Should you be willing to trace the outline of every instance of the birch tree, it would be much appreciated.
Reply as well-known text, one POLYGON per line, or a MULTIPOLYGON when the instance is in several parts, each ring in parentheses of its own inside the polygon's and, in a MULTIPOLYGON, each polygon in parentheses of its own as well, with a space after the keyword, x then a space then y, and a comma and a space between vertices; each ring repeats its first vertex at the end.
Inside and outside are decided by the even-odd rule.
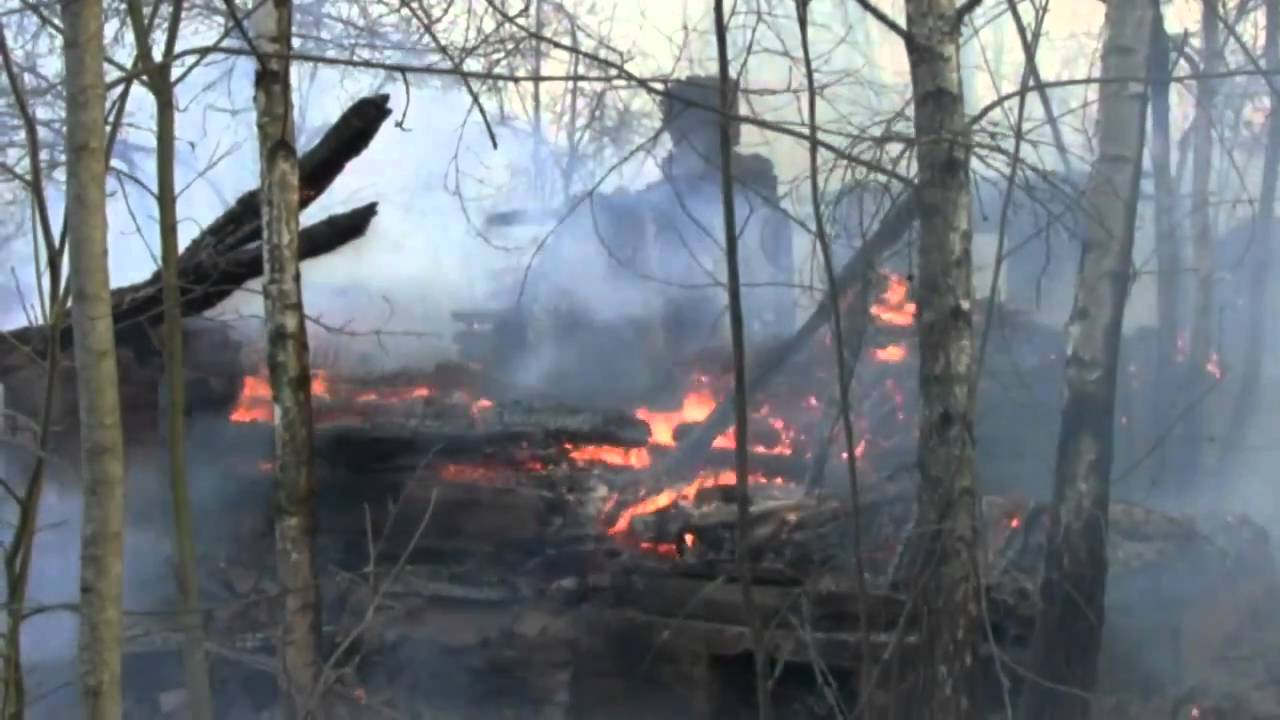
POLYGON ((182 313, 178 272, 178 230, 175 173, 176 151, 176 115, 172 60, 183 15, 184 0, 171 0, 167 27, 161 57, 157 60, 151 46, 150 29, 141 0, 128 0, 128 18, 146 80, 146 86, 154 99, 156 110, 156 195, 160 228, 163 293, 163 344, 168 398, 166 420, 170 470, 170 481, 178 562, 178 586, 182 607, 181 619, 184 632, 183 659, 191 720, 212 720, 212 702, 199 601, 199 591, 191 505, 185 469, 185 384, 182 313))
MULTIPOLYGON (((1053 518, 1040 590, 1041 601, 1030 670, 1019 713, 1024 720, 1086 720, 1090 715, 1090 695, 1096 681, 1103 626, 1107 565, 1107 532, 1118 360, 1123 318, 1131 279, 1132 254, 1148 100, 1145 84, 1132 82, 1105 82, 1100 85, 1096 133, 1097 153, 1083 198, 1086 227, 1075 297, 1067 328, 1066 392, 1057 450, 1053 518)), ((1104 79, 1144 77, 1156 14, 1155 0, 1109 0, 1106 6, 1101 72, 1104 79)))
POLYGON ((915 190, 920 218, 919 265, 917 288, 921 406, 918 459, 920 477, 917 534, 914 540, 926 620, 924 656, 920 665, 925 687, 923 716, 949 720, 976 718, 979 669, 977 653, 981 603, 977 570, 977 494, 974 462, 971 202, 969 181, 970 143, 961 68, 960 32, 966 13, 977 7, 977 0, 969 0, 959 7, 955 0, 907 0, 905 27, 900 26, 867 0, 858 1, 905 42, 911 69, 918 178, 915 190))
POLYGON ((252 46, 256 49, 255 102, 260 158, 264 269, 264 300, 268 368, 274 408, 276 565, 283 598, 279 658, 282 699, 287 717, 315 718, 321 652, 318 593, 314 563, 314 528, 312 446, 312 412, 308 342, 303 314, 298 251, 299 209, 299 175, 292 107, 289 57, 292 41, 292 0, 265 0, 252 17, 252 46))
POLYGON ((84 501, 80 593, 80 674, 85 718, 118 720, 122 713, 121 663, 122 633, 124 484, 124 458, 116 351, 107 258, 106 177, 106 102, 103 0, 62 0, 67 106, 66 110, 67 162, 66 219, 67 224, 84 501))

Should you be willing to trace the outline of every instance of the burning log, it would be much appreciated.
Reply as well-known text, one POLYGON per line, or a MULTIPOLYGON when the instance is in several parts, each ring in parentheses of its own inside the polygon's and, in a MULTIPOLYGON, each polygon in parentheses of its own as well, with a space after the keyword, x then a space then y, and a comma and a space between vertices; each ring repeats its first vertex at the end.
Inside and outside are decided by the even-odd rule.
MULTIPOLYGON (((841 299, 866 297, 876 276, 876 261, 905 235, 916 220, 917 213, 915 201, 907 194, 892 206, 873 234, 868 237, 837 275, 833 293, 841 299)), ((830 294, 825 296, 802 326, 787 340, 748 362, 747 395, 748 401, 775 380, 788 362, 810 344, 817 332, 831 320, 832 308, 830 294)), ((719 436, 732 424, 734 410, 732 401, 719 402, 695 433, 679 444, 679 452, 669 460, 665 469, 670 473, 680 474, 696 467, 719 436)), ((848 343, 863 335, 868 325, 868 314, 864 311, 844 315, 845 333, 848 343)))
MULTIPOLYGON (((261 228, 258 190, 252 190, 239 197, 234 204, 205 228, 178 257, 178 272, 182 290, 181 304, 183 315, 192 316, 213 308, 247 281, 262 275, 261 228)), ((350 161, 363 153, 391 112, 387 94, 362 98, 344 112, 317 143, 299 159, 301 209, 307 207, 328 189, 350 161)), ((154 352, 154 344, 141 326, 156 322, 160 315, 162 281, 158 270, 145 281, 116 289, 112 293, 113 314, 118 333, 128 331, 121 343, 138 353, 154 352)), ((362 236, 377 213, 377 203, 373 203, 333 216, 300 231, 300 255, 304 260, 326 254, 362 236)), ((0 342, 0 377, 5 377, 45 358, 49 339, 45 326, 30 326, 3 333, 0 342)), ((71 345, 70 324, 65 325, 58 340, 64 348, 71 345)))

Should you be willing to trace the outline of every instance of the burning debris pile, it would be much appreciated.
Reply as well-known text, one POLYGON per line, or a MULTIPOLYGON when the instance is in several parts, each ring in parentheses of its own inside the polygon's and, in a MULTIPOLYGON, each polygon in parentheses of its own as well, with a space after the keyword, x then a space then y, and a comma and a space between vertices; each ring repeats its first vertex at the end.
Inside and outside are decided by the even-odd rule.
MULTIPOLYGON (((723 432, 693 472, 673 475, 665 467, 682 441, 730 391, 712 360, 690 373, 678 401, 610 412, 508 398, 501 380, 474 364, 444 363, 428 373, 367 380, 324 370, 314 371, 319 529, 331 637, 360 633, 358 657, 340 689, 354 702, 418 716, 451 704, 498 718, 536 706, 555 715, 616 706, 622 696, 640 717, 657 713, 720 718, 750 697, 732 663, 752 647, 737 581, 736 477, 732 469, 733 435, 723 432), (406 663, 454 678, 448 692, 426 690, 406 663), (637 655, 652 658, 642 670, 619 660, 637 655)), ((797 373, 756 399, 751 415, 751 519, 744 535, 773 658, 802 666, 818 661, 841 672, 842 702, 857 702, 856 670, 868 645, 877 658, 894 644, 907 659, 915 637, 905 597, 893 589, 898 557, 914 523, 914 489, 892 465, 914 451, 913 399, 906 397, 913 349, 907 332, 914 314, 901 277, 888 275, 878 296, 855 407, 860 442, 854 452, 864 472, 860 543, 855 543, 848 501, 827 495, 812 478, 821 443, 831 442, 832 416, 812 390, 826 375, 797 373), (861 579, 851 548, 863 547, 861 579)), ((1016 659, 1028 644, 1048 515, 1046 506, 991 497, 984 502, 984 572, 988 580, 993 635, 1004 657, 1016 659)), ((260 515, 214 573, 223 578, 211 631, 229 658, 269 664, 275 587, 271 578, 269 509, 255 508, 260 515)), ((1220 565, 1194 523, 1124 506, 1112 519, 1113 577, 1184 576, 1220 565)), ((242 376, 238 395, 225 414, 226 447, 241 448, 242 459, 224 458, 232 473, 265 479, 272 407, 261 371, 242 376)), ((1221 592, 1180 599, 1176 622, 1194 624, 1198 612, 1221 623, 1221 592)), ((1220 587, 1236 587, 1241 569, 1265 578, 1270 556, 1230 566, 1220 587)), ((782 682, 775 696, 781 705, 818 695, 802 682, 791 697, 782 682)), ((910 684, 884 701, 910 714, 910 684)), ((1256 536, 1223 539, 1228 548, 1254 548, 1256 536)), ((787 715, 826 718, 828 707, 787 715)))

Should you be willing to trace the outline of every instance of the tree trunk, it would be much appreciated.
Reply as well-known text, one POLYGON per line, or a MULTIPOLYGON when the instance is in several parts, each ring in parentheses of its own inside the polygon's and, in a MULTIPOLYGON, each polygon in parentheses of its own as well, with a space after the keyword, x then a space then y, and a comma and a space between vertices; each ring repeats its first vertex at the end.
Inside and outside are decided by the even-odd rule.
MULTIPOLYGON (((1102 634, 1107 566, 1106 545, 1118 361, 1123 318, 1131 276, 1131 260, 1145 130, 1146 92, 1142 83, 1101 84, 1096 135, 1098 151, 1084 195, 1086 230, 1075 298, 1067 329, 1066 396, 1059 437, 1055 474, 1054 516, 1040 589, 1041 602, 1031 664, 1019 714, 1027 720, 1087 720, 1090 712, 1089 696, 1095 685, 1102 634)), ((1107 3, 1101 73, 1106 78, 1144 76, 1156 13, 1154 0, 1111 0, 1107 3)))
MULTIPOLYGON (((1194 121, 1191 178, 1192 265, 1195 269, 1195 286, 1188 358, 1183 385, 1190 391, 1201 386, 1205 379, 1205 368, 1210 362, 1214 332, 1213 289, 1215 266, 1213 247, 1211 192, 1214 139, 1214 110, 1217 99, 1217 82, 1208 75, 1218 71, 1221 46, 1219 35, 1220 6, 1217 0, 1202 0, 1201 78, 1196 81, 1196 112, 1194 121)), ((1205 445, 1205 414, 1202 406, 1189 411, 1186 435, 1182 444, 1187 450, 1180 479, 1186 489, 1191 489, 1196 482, 1205 445)))
POLYGON ((164 366, 166 370, 167 408, 165 429, 168 443, 170 483, 178 570, 178 588, 181 605, 180 617, 185 637, 182 651, 190 720, 213 720, 213 711, 195 554, 193 520, 185 467, 185 365, 184 358, 175 174, 176 112, 171 68, 168 62, 172 55, 182 16, 183 0, 173 0, 162 65, 156 64, 141 0, 129 0, 128 11, 133 34, 156 108, 156 141, 157 184, 156 192, 161 240, 164 366))
POLYGON ((321 659, 318 589, 315 578, 312 443, 312 416, 308 343, 304 321, 299 270, 299 166, 294 143, 290 75, 292 0, 269 0, 260 6, 253 19, 255 46, 264 54, 256 59, 255 98, 261 169, 261 204, 265 277, 264 288, 268 368, 274 408, 276 491, 275 531, 277 572, 283 596, 281 636, 278 649, 282 698, 287 718, 318 717, 318 682, 321 659))
MULTIPOLYGON (((1154 389, 1150 398, 1152 423, 1149 428, 1153 438, 1161 436, 1175 413, 1171 390, 1176 363, 1180 353, 1178 343, 1182 261, 1181 241, 1176 214, 1178 210, 1177 190, 1174 186, 1171 159, 1170 103, 1171 73, 1169 37, 1157 4, 1148 72, 1151 78, 1151 141, 1149 151, 1154 179, 1154 213, 1157 266, 1157 342, 1154 389)), ((1161 443, 1152 459, 1152 478, 1157 481, 1163 478, 1167 462, 1168 448, 1161 443)))
POLYGON ((122 715, 121 665, 123 570, 124 458, 115 343, 107 259, 105 78, 102 0, 63 0, 61 6, 64 29, 66 86, 67 182, 66 206, 79 415, 84 502, 80 594, 80 669, 84 717, 104 720, 118 720, 122 715))
POLYGON ((918 176, 916 194, 921 224, 918 283, 921 413, 918 462, 920 472, 917 557, 927 563, 919 567, 927 625, 922 668, 927 718, 954 720, 977 717, 977 692, 979 684, 978 636, 981 607, 976 552, 977 535, 973 413, 972 246, 969 136, 960 66, 959 25, 955 0, 908 0, 906 8, 908 52, 912 77, 918 176))

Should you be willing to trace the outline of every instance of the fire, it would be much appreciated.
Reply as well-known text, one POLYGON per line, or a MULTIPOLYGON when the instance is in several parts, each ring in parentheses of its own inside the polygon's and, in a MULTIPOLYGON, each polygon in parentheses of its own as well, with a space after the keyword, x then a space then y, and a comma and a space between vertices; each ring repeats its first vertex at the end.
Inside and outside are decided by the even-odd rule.
POLYGON ((1212 351, 1206 365, 1206 371, 1217 380, 1221 380, 1223 376, 1223 372, 1218 354, 1212 351))
POLYGON ((378 402, 388 402, 393 403, 413 399, 424 399, 432 396, 432 389, 423 385, 418 387, 382 390, 372 390, 363 392, 355 396, 354 401, 358 404, 364 404, 378 402))
POLYGON ((473 417, 478 417, 483 412, 493 407, 494 405, 493 401, 483 397, 471 403, 471 413, 473 417))
POLYGON ((273 416, 271 403, 272 397, 270 385, 265 377, 256 376, 247 376, 243 379, 241 392, 236 405, 230 415, 230 420, 238 423, 261 422, 270 422, 273 416))
POLYGON ((613 446, 591 445, 578 447, 568 447, 570 460, 580 463, 603 463, 608 465, 641 469, 651 466, 651 457, 647 448, 625 448, 613 446))
MULTIPOLYGON (((697 389, 685 394, 680 409, 666 412, 656 412, 644 407, 635 410, 635 416, 648 424, 650 428, 651 444, 667 447, 676 446, 675 433, 677 427, 684 424, 701 422, 711 415, 716 405, 716 399, 709 390, 697 389)), ((728 440, 732 448, 732 435, 728 440)), ((720 443, 723 436, 715 441, 720 443)))
MULTIPOLYGON (((703 490, 714 487, 734 486, 737 481, 735 471, 724 471, 707 471, 700 474, 691 482, 680 488, 666 488, 655 494, 644 497, 621 511, 616 519, 606 532, 611 535, 620 535, 629 531, 632 521, 637 517, 651 514, 667 509, 679 503, 688 504, 694 502, 703 490)), ((753 475, 748 478, 751 484, 781 484, 785 481, 781 478, 769 478, 762 475, 753 475)))
MULTIPOLYGON (((273 420, 273 399, 269 379, 263 374, 245 376, 242 382, 242 387, 236 404, 228 417, 232 422, 243 423, 267 423, 273 420)), ((330 383, 327 375, 323 370, 312 371, 311 386, 312 396, 326 399, 330 398, 330 383)))
POLYGON ((892 364, 896 364, 901 362, 906 359, 908 352, 906 345, 903 343, 894 343, 890 345, 873 349, 872 356, 877 362, 892 364))
POLYGON ((888 284, 885 290, 874 304, 869 309, 871 316, 884 325, 896 327, 909 327, 914 324, 917 307, 916 303, 908 300, 909 285, 906 279, 900 275, 891 273, 887 276, 888 284))

